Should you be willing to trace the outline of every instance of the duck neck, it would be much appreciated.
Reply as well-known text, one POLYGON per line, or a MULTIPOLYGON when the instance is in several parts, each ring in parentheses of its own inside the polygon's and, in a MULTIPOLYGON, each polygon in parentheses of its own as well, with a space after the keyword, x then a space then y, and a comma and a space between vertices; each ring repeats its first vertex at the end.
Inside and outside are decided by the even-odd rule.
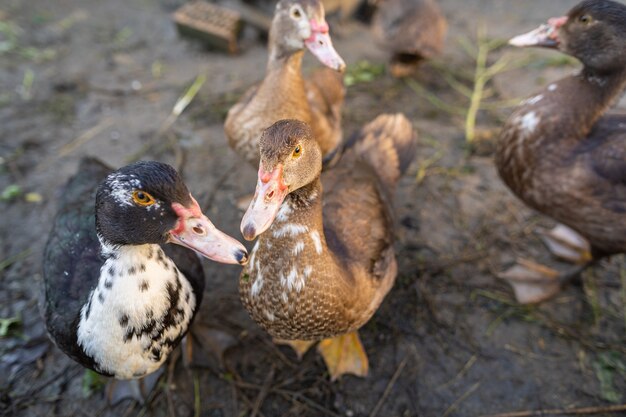
POLYGON ((525 165, 533 163, 532 156, 524 150, 540 147, 545 148, 555 147, 562 150, 563 146, 576 146, 579 141, 587 136, 597 121, 623 90, 626 85, 626 71, 604 74, 600 74, 584 68, 579 74, 567 77, 549 85, 538 94, 526 100, 510 117, 503 131, 503 137, 500 143, 500 152, 503 157, 522 158, 525 165))
POLYGON ((274 245, 279 245, 290 251, 295 257, 303 252, 319 255, 326 251, 326 243, 323 231, 322 212, 322 187, 318 176, 314 181, 303 187, 290 193, 285 199, 272 225, 259 239, 260 246, 274 245))
POLYGON ((281 208, 282 216, 280 211, 275 223, 278 229, 284 223, 296 223, 304 225, 310 231, 318 231, 320 237, 323 241, 322 210, 322 186, 319 177, 310 183, 290 193, 286 198, 281 208))
POLYGON ((577 77, 580 84, 580 91, 576 93, 580 98, 576 100, 572 100, 572 106, 576 111, 576 116, 578 116, 580 121, 576 132, 579 139, 587 136, 597 121, 604 113, 621 95, 626 85, 626 69, 621 70, 608 73, 600 73, 585 67, 577 77))
POLYGON ((276 47, 270 47, 269 56, 266 70, 268 75, 277 73, 289 75, 292 74, 301 74, 301 67, 304 54, 304 50, 292 51, 284 51, 283 49, 276 47))

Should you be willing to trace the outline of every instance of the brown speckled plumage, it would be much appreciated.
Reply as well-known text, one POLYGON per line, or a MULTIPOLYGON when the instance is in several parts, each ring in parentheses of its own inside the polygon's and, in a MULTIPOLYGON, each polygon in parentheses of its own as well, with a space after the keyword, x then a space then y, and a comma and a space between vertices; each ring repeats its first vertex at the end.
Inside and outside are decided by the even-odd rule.
POLYGON ((403 115, 383 115, 368 124, 349 142, 341 160, 320 178, 321 158, 312 156, 311 148, 315 146, 309 129, 298 121, 281 121, 266 131, 261 140, 262 166, 270 169, 290 157, 291 149, 299 142, 303 146, 302 167, 294 167, 295 176, 311 171, 311 182, 291 192, 285 199, 278 214, 269 229, 260 235, 251 253, 251 257, 240 278, 240 294, 242 302, 253 318, 273 336, 283 339, 317 340, 356 330, 371 317, 393 284, 396 274, 396 264, 393 246, 393 226, 389 198, 400 176, 410 162, 415 151, 415 136, 410 122, 403 115))
POLYGON ((604 115, 609 106, 623 93, 626 83, 626 6, 608 1, 585 1, 570 11, 567 22, 559 31, 560 49, 575 56, 583 62, 584 68, 580 74, 568 77, 549 85, 536 95, 526 100, 511 116, 502 131, 496 155, 496 165, 503 180, 518 197, 531 207, 574 229, 590 242, 594 257, 626 252, 626 113, 604 115), (578 19, 585 14, 591 15, 594 22, 586 27, 578 19))
POLYGON ((302 76, 301 64, 304 53, 303 46, 294 46, 295 28, 288 24, 289 16, 289 7, 295 4, 300 4, 307 17, 318 22, 324 21, 324 12, 322 4, 316 0, 297 1, 283 0, 277 6, 269 37, 269 57, 265 78, 246 92, 240 101, 229 110, 225 123, 225 132, 231 147, 241 156, 257 168, 259 162, 258 141, 262 131, 276 121, 283 119, 296 119, 304 121, 312 127, 323 153, 328 153, 337 147, 341 141, 341 108, 343 104, 345 93, 342 74, 327 67, 316 70, 307 81, 302 76))

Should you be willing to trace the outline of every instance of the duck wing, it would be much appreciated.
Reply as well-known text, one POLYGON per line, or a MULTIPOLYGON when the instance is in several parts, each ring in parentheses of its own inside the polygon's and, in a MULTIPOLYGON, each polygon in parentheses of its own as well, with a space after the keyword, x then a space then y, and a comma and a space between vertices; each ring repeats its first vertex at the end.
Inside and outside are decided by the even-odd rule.
POLYGON ((44 251, 43 268, 45 299, 45 316, 47 328, 60 348, 76 360, 88 366, 93 362, 78 346, 76 340, 76 331, 80 317, 81 310, 93 288, 97 283, 104 260, 100 253, 100 246, 95 229, 95 196, 98 184, 113 170, 94 158, 86 158, 81 161, 78 173, 68 181, 61 198, 57 214, 44 251))
POLYGON ((324 232, 329 249, 337 255, 337 259, 348 264, 355 263, 363 266, 378 279, 383 277, 388 265, 389 259, 383 253, 391 247, 393 240, 393 221, 390 202, 381 188, 381 183, 374 170, 368 165, 359 160, 336 168, 322 177, 324 192, 323 208, 324 232))
POLYGON ((377 277, 382 277, 393 259, 388 254, 394 239, 393 233, 392 194, 400 177, 407 169, 415 154, 416 138, 412 125, 402 114, 382 115, 366 125, 345 144, 341 158, 328 173, 321 178, 324 188, 324 230, 329 247, 339 253, 341 258, 365 264, 369 271, 377 277))
POLYGON ((341 113, 345 96, 345 88, 343 80, 343 74, 327 67, 323 67, 312 73, 310 78, 306 82, 306 86, 307 98, 310 106, 311 114, 312 127, 324 155, 335 149, 340 143, 342 138, 341 121, 341 113))
POLYGON ((606 209, 618 213, 626 214, 626 115, 613 114, 603 117, 596 125, 586 141, 599 143, 591 152, 591 163, 594 171, 601 181, 594 193, 603 199, 603 205, 606 209))

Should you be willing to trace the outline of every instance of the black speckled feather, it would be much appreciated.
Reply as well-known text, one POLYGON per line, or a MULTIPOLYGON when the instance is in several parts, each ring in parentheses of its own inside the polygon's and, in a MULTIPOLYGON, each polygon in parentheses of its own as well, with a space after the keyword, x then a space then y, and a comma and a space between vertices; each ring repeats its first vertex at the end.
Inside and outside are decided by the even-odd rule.
POLYGON ((97 186, 113 170, 96 159, 86 158, 81 161, 78 172, 66 185, 61 197, 56 217, 45 248, 43 266, 45 281, 45 316, 47 328, 56 344, 68 355, 85 366, 93 368, 93 360, 84 353, 77 343, 76 332, 81 310, 98 279, 104 260, 100 254, 100 246, 95 230, 95 220, 94 205, 97 186))
MULTIPOLYGON (((80 319, 81 310, 86 303, 92 290, 97 286, 101 267, 105 260, 101 254, 101 245, 96 235, 95 218, 95 197, 98 186, 113 170, 98 160, 91 158, 86 158, 81 161, 78 173, 70 179, 62 194, 54 223, 45 248, 43 266, 45 289, 45 318, 48 331, 59 348, 75 360, 85 366, 102 373, 108 374, 96 368, 94 360, 86 354, 77 342, 77 330, 80 319)), ((205 284, 202 266, 198 256, 190 250, 172 245, 162 245, 165 252, 174 262, 190 283, 196 298, 196 306, 200 305, 205 284)), ((176 344, 182 335, 172 343, 176 344)), ((86 309, 91 310, 88 303, 86 309)), ((184 297, 189 295, 179 294, 184 297)))

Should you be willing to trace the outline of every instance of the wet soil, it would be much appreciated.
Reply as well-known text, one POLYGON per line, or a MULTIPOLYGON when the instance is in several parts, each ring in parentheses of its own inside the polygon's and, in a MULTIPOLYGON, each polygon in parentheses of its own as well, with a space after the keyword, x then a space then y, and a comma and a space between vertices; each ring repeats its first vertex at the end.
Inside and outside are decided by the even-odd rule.
MULTIPOLYGON (((83 371, 48 341, 38 308, 41 292, 41 256, 62 186, 75 171, 80 158, 90 154, 118 167, 135 158, 163 160, 180 168, 196 198, 217 226, 236 237, 242 212, 236 208, 238 199, 254 190, 256 172, 229 150, 222 128, 225 113, 247 87, 262 77, 266 58, 265 44, 248 31, 239 56, 230 56, 179 37, 170 17, 180 0, 42 1, 1 0, 0 17, 0 191, 18 185, 22 193, 6 193, 0 204, 0 414, 10 416, 359 416, 475 416, 512 411, 609 406, 626 402, 626 260, 621 256, 600 263, 554 299, 539 306, 519 306, 509 286, 495 276, 518 258, 532 259, 562 270, 572 267, 550 257, 535 231, 554 223, 524 206, 499 181, 492 162, 493 141, 511 109, 497 103, 527 96, 550 81, 578 70, 577 64, 548 51, 519 51, 504 47, 492 51, 489 63, 508 53, 515 62, 529 58, 525 66, 500 74, 490 83, 492 110, 478 112, 479 143, 469 147, 464 136, 464 112, 470 103, 449 80, 472 77, 475 61, 464 52, 463 41, 475 46, 478 27, 484 27, 488 39, 504 39, 537 26, 548 17, 561 15, 576 1, 441 0, 450 27, 445 54, 435 62, 424 65, 412 81, 395 80, 385 73, 349 87, 344 112, 344 131, 347 135, 382 112, 404 112, 413 122, 421 138, 416 160, 400 183, 396 200, 399 274, 395 286, 371 321, 360 332, 370 360, 370 376, 364 379, 348 376, 330 383, 321 358, 312 350, 300 361, 286 347, 278 347, 249 318, 239 303, 237 290, 238 268, 206 262, 207 288, 199 324, 216 330, 228 349, 205 353, 198 366, 189 369, 175 361, 145 405, 126 402, 110 407, 101 388, 86 394, 83 371), (207 80, 189 107, 163 134, 158 134, 176 102, 199 74, 207 80)), ((329 17, 335 46, 351 68, 364 59, 374 66, 386 63, 386 53, 375 46, 365 24, 329 17)), ((309 55, 306 70, 318 66, 309 55)))

